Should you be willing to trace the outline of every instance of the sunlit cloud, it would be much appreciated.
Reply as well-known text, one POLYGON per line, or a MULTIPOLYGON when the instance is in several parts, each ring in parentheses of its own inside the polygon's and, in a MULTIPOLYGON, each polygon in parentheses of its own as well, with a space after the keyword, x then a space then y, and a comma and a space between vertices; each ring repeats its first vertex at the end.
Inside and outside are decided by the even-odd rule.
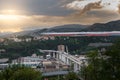
POLYGON ((53 27, 55 26, 69 24, 79 24, 90 25, 96 23, 104 23, 109 21, 116 20, 120 19, 120 0, 33 0, 15 0, 15 2, 11 2, 10 0, 0 0, 0 5, 4 6, 2 7, 0 7, 0 32, 16 32, 24 30, 29 30, 45 28, 53 27))
POLYGON ((2 16, 0 18, 0 28, 2 32, 7 32, 5 31, 14 32, 25 30, 31 30, 36 29, 47 28, 60 25, 69 24, 80 24, 89 25, 94 23, 92 22, 96 23, 99 22, 103 22, 112 20, 116 20, 119 19, 120 15, 119 17, 119 14, 116 13, 115 15, 114 12, 97 11, 95 11, 91 12, 93 11, 90 12, 85 14, 81 16, 78 16, 80 15, 76 13, 71 15, 65 16, 55 16, 39 15, 15 15, 17 16, 13 15, 10 16, 10 14, 8 17, 2 16), (102 15, 100 14, 104 14, 104 16, 102 15), (104 18, 105 17, 107 18, 104 18))
POLYGON ((15 10, 9 9, 7 10, 1 10, 0 13, 3 14, 11 14, 9 15, 13 14, 11 15, 15 14, 18 14, 19 12, 15 10))
POLYGON ((4 14, 0 15, 0 21, 10 21, 15 20, 19 20, 23 19, 28 18, 27 16, 15 15, 2 15, 4 14))
POLYGON ((67 5, 64 6, 70 9, 81 10, 81 12, 85 11, 83 12, 89 11, 95 9, 107 10, 112 11, 118 12, 119 10, 120 0, 76 0, 72 2, 67 4, 67 5))

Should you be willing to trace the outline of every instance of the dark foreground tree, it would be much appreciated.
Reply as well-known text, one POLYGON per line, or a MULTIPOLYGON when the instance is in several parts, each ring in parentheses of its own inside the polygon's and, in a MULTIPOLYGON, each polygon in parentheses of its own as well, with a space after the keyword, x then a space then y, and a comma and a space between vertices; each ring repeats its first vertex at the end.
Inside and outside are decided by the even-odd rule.
POLYGON ((65 77, 65 80, 79 80, 78 75, 77 74, 73 72, 69 72, 65 77))
POLYGON ((42 76, 40 72, 36 71, 33 69, 21 66, 12 66, 14 67, 10 67, 0 73, 0 80, 41 80, 42 76))
POLYGON ((81 73, 83 79, 86 80, 120 80, 120 42, 116 43, 118 44, 115 44, 111 47, 104 53, 103 54, 101 53, 96 52, 98 51, 94 51, 88 54, 88 60, 89 58, 88 62, 88 65, 84 65, 82 68, 81 73))

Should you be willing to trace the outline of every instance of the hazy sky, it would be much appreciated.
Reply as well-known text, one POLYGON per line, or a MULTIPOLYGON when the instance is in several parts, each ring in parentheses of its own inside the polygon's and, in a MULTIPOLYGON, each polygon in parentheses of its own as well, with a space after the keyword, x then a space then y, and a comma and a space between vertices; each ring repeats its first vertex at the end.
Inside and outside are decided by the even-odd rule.
POLYGON ((15 32, 24 30, 28 30, 40 28, 50 27, 58 25, 71 24, 92 24, 96 23, 112 21, 112 20, 116 20, 120 19, 120 0, 0 0, 0 32, 15 32))

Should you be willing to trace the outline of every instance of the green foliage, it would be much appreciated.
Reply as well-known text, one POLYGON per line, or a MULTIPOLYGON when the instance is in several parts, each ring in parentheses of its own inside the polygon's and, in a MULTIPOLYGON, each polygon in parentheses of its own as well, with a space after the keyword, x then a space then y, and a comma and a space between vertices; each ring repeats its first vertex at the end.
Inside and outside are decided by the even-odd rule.
POLYGON ((65 80, 78 80, 79 79, 77 74, 73 72, 69 72, 65 77, 65 80))
POLYGON ((41 80, 42 76, 40 72, 33 70, 33 69, 22 66, 14 66, 10 67, 0 73, 0 80, 41 80))
POLYGON ((94 51, 88 54, 88 60, 89 58, 88 63, 88 65, 83 65, 81 72, 81 75, 84 80, 120 80, 120 42, 118 42, 118 43, 109 48, 107 52, 106 52, 101 55, 98 55, 100 54, 96 51, 94 51))
POLYGON ((57 75, 57 76, 45 77, 44 80, 46 79, 51 80, 65 80, 65 77, 62 75, 57 75))
MULTIPOLYGON (((88 47, 89 42, 90 43, 103 42, 114 42, 117 37, 55 37, 55 39, 53 40, 50 39, 46 40, 35 40, 31 39, 33 40, 29 42, 24 41, 20 42, 16 42, 6 39, 4 43, 1 43, 0 48, 1 49, 5 49, 6 51, 6 53, 1 55, 0 54, 0 58, 8 58, 13 59, 17 58, 21 56, 29 56, 34 53, 36 53, 40 55, 42 54, 39 51, 38 53, 38 49, 56 50, 57 50, 57 46, 61 44, 68 46, 69 51, 70 53, 75 55, 76 54, 80 54, 82 52, 84 53, 91 50, 96 49, 94 48, 88 47)), ((29 38, 29 36, 27 37, 25 36, 21 37, 23 36, 19 37, 17 37, 21 39, 22 37, 22 39, 29 38)))

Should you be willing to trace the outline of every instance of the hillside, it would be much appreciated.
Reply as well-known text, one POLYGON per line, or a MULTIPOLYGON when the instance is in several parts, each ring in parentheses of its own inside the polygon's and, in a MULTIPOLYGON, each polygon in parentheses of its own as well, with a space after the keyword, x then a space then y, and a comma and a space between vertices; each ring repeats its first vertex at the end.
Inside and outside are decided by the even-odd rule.
POLYGON ((89 27, 85 29, 82 30, 85 31, 120 31, 120 20, 116 21, 114 21, 102 24, 103 23, 98 23, 94 24, 89 27))
POLYGON ((42 32, 78 32, 82 30, 83 29, 87 28, 89 26, 85 25, 73 24, 69 24, 71 25, 63 25, 50 28, 37 29, 37 30, 26 31, 18 32, 13 34, 5 35, 6 37, 15 35, 20 36, 25 36, 23 35, 32 36, 40 36, 42 32))
MULTIPOLYGON (((95 47, 97 43, 98 46, 101 42, 101 44, 113 43, 117 40, 120 39, 120 36, 96 36, 90 37, 84 36, 82 37, 55 37, 55 39, 47 40, 35 40, 28 42, 18 42, 8 41, 8 43, 6 39, 6 41, 8 45, 3 46, 2 44, 0 47, 1 49, 5 49, 6 50, 6 54, 5 55, 1 55, 0 58, 1 58, 5 57, 6 59, 6 56, 11 58, 12 59, 16 58, 20 56, 26 56, 30 55, 34 53, 41 54, 38 51, 38 49, 49 50, 57 50, 57 46, 60 44, 67 45, 70 53, 73 54, 81 54, 79 53, 83 54, 91 50, 96 50, 97 48, 95 47), (95 44, 95 46, 93 45, 94 46, 88 46, 92 44, 95 44)), ((77 31, 86 31, 84 30, 89 31, 113 31, 113 30, 117 31, 119 30, 120 32, 120 21, 112 21, 114 22, 105 23, 107 24, 102 24, 98 23, 90 26, 91 27, 85 27, 77 26, 79 27, 77 31)), ((55 31, 57 32, 61 30, 63 31, 63 29, 68 29, 67 31, 69 30, 74 31, 76 30, 75 26, 70 26, 70 25, 68 26, 59 26, 51 28, 44 29, 40 29, 31 31, 26 31, 13 34, 15 35, 19 34, 23 35, 38 36, 40 36, 42 32, 55 32, 55 31)), ((107 47, 106 45, 105 47, 107 47)))
POLYGON ((87 28, 89 26, 85 25, 73 24, 69 24, 71 25, 64 25, 58 26, 51 28, 50 27, 47 31, 46 29, 46 32, 78 32, 82 30, 83 29, 87 28))
MULTIPOLYGON (((47 32, 79 32, 86 31, 90 32, 95 31, 120 31, 120 20, 116 20, 118 21, 113 21, 106 23, 96 23, 92 25, 85 25, 75 24, 71 24, 65 25, 57 26, 50 28, 39 29, 30 31, 24 31, 12 34, 7 35, 9 34, 5 35, 4 36, 6 36, 6 37, 15 35, 22 36, 26 35, 29 36, 39 36, 42 34, 40 33, 47 32)), ((2 35, 3 37, 3 33, 2 35)))
POLYGON ((95 31, 120 31, 120 20, 116 20, 118 21, 113 21, 106 23, 96 23, 92 25, 83 25, 75 24, 67 25, 57 26, 52 28, 42 29, 44 30, 39 30, 33 33, 35 35, 40 35, 41 32, 79 32, 86 31, 90 32, 95 31))

